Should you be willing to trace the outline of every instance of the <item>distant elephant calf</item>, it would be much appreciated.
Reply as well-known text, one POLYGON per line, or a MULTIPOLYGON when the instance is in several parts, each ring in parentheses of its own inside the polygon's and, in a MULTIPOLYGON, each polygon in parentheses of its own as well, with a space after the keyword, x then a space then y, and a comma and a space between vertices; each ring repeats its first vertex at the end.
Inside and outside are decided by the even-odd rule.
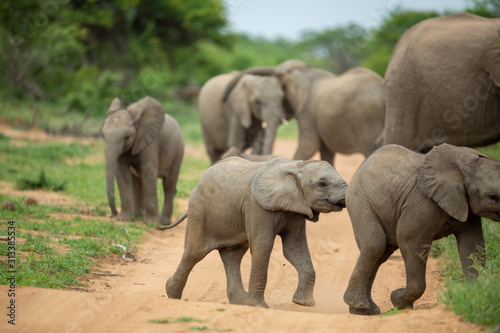
POLYGON ((378 269, 396 249, 400 249, 406 268, 406 287, 393 291, 390 299, 397 309, 412 308, 414 303, 424 292, 426 287, 425 276, 427 258, 433 241, 454 234, 456 238, 462 267, 466 278, 473 279, 478 273, 472 266, 471 254, 484 261, 485 255, 485 246, 480 217, 500 221, 500 163, 472 149, 444 144, 433 148, 426 156, 396 145, 388 145, 381 148, 368 158, 351 180, 346 197, 346 201, 360 255, 343 298, 352 313, 369 315, 381 313, 371 297, 371 289, 378 269))
POLYGON ((105 139, 106 175, 107 194, 110 207, 113 215, 117 215, 115 200, 114 182, 116 178, 121 200, 121 211, 116 218, 127 221, 140 216, 145 212, 145 222, 153 222, 163 224, 170 224, 176 187, 184 151, 184 145, 179 125, 174 118, 166 114, 161 104, 151 97, 146 97, 126 107, 122 107, 119 98, 114 99, 108 110, 102 131, 105 139), (160 217, 158 212, 157 183, 158 178, 163 179, 164 200, 163 209, 160 217))
POLYGON ((212 250, 218 250, 225 267, 227 279, 227 295, 230 303, 267 307, 264 297, 269 261, 276 234, 282 238, 284 256, 297 269, 299 276, 298 286, 292 301, 300 305, 314 306, 313 291, 315 280, 315 273, 310 256, 306 238, 306 219, 316 222, 320 213, 339 211, 344 207, 347 184, 330 164, 318 161, 306 162, 277 158, 267 162, 251 162, 238 157, 230 157, 209 168, 202 176, 190 197, 184 251, 181 262, 172 277, 168 279, 165 287, 169 298, 180 298, 192 268, 212 250), (244 289, 241 278, 240 267, 242 258, 250 247, 252 258, 248 294, 244 289))

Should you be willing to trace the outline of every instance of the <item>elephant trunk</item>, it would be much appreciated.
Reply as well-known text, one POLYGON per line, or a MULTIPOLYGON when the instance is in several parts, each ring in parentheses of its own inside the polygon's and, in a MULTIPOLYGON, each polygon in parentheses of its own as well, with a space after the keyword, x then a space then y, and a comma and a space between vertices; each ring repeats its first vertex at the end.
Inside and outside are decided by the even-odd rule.
POLYGON ((272 151, 278 126, 279 126, 280 122, 276 119, 277 120, 274 120, 270 123, 266 123, 266 127, 264 130, 264 139, 262 153, 263 155, 267 155, 272 154, 272 151))
POLYGON ((106 181, 107 195, 109 206, 111 210, 113 216, 117 216, 117 211, 115 201, 115 188, 114 184, 116 172, 118 155, 120 154, 110 152, 107 148, 105 152, 106 158, 106 181))

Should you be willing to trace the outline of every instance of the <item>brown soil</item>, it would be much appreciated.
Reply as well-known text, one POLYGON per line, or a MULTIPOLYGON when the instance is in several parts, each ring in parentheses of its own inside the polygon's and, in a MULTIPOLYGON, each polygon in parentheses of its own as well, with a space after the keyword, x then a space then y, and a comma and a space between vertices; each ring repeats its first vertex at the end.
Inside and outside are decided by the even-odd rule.
MULTIPOLYGON (((117 258, 104 260, 98 270, 118 274, 114 276, 90 276, 86 281, 90 292, 42 289, 30 287, 16 287, 16 326, 7 325, 6 313, 8 286, 0 286, 0 302, 4 314, 0 322, 0 332, 111 332, 115 331, 136 332, 187 332, 192 327, 204 326, 208 329, 230 329, 235 332, 479 332, 481 328, 463 321, 440 305, 438 296, 442 288, 439 265, 435 259, 430 258, 427 275, 427 291, 415 304, 416 309, 395 315, 380 317, 369 317, 350 315, 342 297, 359 252, 355 243, 348 215, 345 210, 339 213, 322 214, 318 223, 308 223, 308 241, 317 276, 315 291, 316 306, 311 308, 295 305, 291 301, 297 282, 297 273, 283 256, 279 237, 276 242, 271 258, 265 297, 271 309, 229 305, 225 293, 226 284, 223 266, 217 252, 212 252, 195 267, 189 278, 182 300, 172 300, 165 297, 165 283, 167 278, 172 275, 180 260, 183 250, 185 222, 176 228, 166 231, 148 230, 136 255, 137 262, 130 262, 117 258), (172 323, 163 324, 151 323, 152 319, 190 317, 207 320, 206 322, 172 323)), ((404 265, 400 253, 396 252, 380 269, 373 288, 373 298, 384 313, 392 309, 389 298, 391 291, 405 285, 404 265)), ((351 156, 338 155, 335 163, 338 171, 348 181, 365 158, 356 154, 351 156)), ((284 157, 291 157, 296 147, 296 142, 277 140, 275 154, 284 157)), ((248 281, 250 270, 250 254, 243 259, 242 270, 244 281, 248 281)), ((63 205, 75 203, 68 198, 52 196, 49 202, 63 205)), ((187 200, 179 200, 180 210, 187 210, 187 200)), ((11 194, 16 192, 3 183, 0 188, 11 194)), ((32 193, 24 195, 33 197, 43 204, 45 199, 32 193)), ((190 154, 190 147, 186 147, 186 154, 190 154)))

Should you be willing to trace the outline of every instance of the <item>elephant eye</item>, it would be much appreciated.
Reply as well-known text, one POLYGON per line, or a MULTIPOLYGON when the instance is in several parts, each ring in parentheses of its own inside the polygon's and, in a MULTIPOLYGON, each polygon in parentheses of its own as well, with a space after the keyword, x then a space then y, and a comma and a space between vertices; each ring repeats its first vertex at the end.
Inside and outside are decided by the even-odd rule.
POLYGON ((254 104, 259 105, 261 105, 261 101, 259 99, 255 99, 254 102, 254 104))
POLYGON ((500 198, 496 195, 494 194, 490 194, 489 196, 489 200, 490 199, 496 203, 500 202, 500 198))
POLYGON ((327 187, 328 185, 325 181, 321 181, 317 184, 321 187, 327 187))

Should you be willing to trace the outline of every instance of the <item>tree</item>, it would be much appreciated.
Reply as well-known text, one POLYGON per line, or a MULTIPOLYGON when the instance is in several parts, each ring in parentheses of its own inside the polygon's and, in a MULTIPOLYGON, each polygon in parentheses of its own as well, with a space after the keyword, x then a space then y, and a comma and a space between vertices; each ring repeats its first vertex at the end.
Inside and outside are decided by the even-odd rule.
POLYGON ((500 0, 470 0, 471 6, 467 10, 467 12, 475 14, 480 16, 492 18, 496 18, 500 17, 500 0))
POLYGON ((321 58, 325 59, 325 68, 335 73, 341 73, 351 68, 359 65, 362 60, 366 57, 366 45, 369 35, 365 29, 358 25, 353 23, 348 25, 325 30, 320 32, 310 31, 303 34, 298 47, 306 51, 313 58, 321 58))
POLYGON ((426 19, 439 16, 437 12, 431 11, 424 11, 404 10, 399 8, 384 18, 380 26, 372 31, 372 37, 367 44, 367 50, 369 55, 362 63, 362 65, 375 71, 384 76, 388 64, 393 50, 402 34, 414 25, 426 19))

